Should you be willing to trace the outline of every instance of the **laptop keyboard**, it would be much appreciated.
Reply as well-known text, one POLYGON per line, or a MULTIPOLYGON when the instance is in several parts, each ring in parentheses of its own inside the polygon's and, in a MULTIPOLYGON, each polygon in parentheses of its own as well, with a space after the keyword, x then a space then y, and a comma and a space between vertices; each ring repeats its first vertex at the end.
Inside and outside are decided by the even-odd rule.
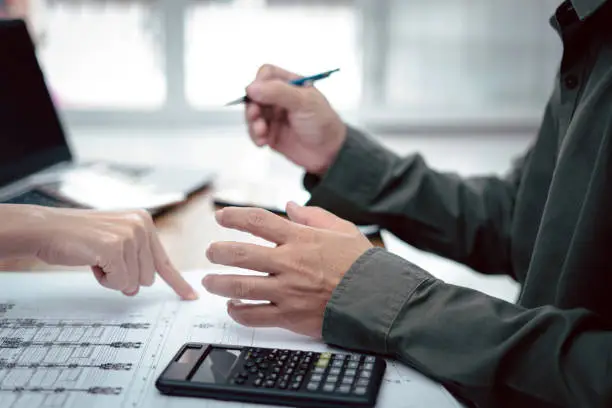
POLYGON ((76 206, 51 196, 38 190, 29 190, 18 195, 5 200, 0 201, 1 203, 6 204, 19 204, 36 205, 49 207, 68 208, 76 208, 76 206))

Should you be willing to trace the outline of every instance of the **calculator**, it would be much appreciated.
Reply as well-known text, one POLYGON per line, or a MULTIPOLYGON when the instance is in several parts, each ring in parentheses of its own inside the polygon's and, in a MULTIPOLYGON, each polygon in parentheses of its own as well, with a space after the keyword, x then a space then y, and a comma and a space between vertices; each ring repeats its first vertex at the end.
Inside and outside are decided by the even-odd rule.
POLYGON ((169 395, 199 397, 233 401, 302 407, 374 407, 386 366, 385 361, 379 357, 357 354, 323 352, 319 353, 310 351, 232 346, 210 344, 188 343, 182 347, 156 381, 156 386, 160 392, 169 395))

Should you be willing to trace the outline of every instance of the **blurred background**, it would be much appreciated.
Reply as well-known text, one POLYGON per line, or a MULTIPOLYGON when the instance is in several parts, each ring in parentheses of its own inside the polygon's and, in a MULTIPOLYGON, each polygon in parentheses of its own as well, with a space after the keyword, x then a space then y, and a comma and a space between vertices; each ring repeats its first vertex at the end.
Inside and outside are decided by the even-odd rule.
MULTIPOLYGON (((504 175, 512 159, 522 153, 535 137, 544 105, 552 89, 562 44, 548 22, 560 0, 111 0, 0 0, 4 14, 25 15, 35 36, 39 58, 77 154, 86 159, 109 159, 131 163, 161 163, 213 169, 224 180, 250 184, 265 181, 280 190, 299 187, 302 171, 271 151, 255 149, 247 138, 241 108, 223 108, 224 103, 241 96, 261 64, 272 63, 306 75, 341 67, 341 72, 317 85, 348 122, 360 125, 398 154, 421 152, 432 167, 466 176, 483 173, 504 175)), ((386 233, 385 241, 389 249, 411 260, 449 282, 469 286, 509 300, 515 299, 519 288, 507 278, 478 276, 462 267, 413 249, 386 233)))
POLYGON ((275 63, 305 75, 339 67, 343 73, 319 84, 336 108, 367 126, 400 129, 417 125, 436 126, 480 123, 535 127, 552 86, 552 78, 560 53, 560 43, 547 23, 559 0, 176 0, 2 0, 26 10, 39 42, 39 56, 68 124, 83 125, 229 125, 240 123, 241 115, 235 110, 222 109, 223 104, 241 94, 262 63, 275 63))

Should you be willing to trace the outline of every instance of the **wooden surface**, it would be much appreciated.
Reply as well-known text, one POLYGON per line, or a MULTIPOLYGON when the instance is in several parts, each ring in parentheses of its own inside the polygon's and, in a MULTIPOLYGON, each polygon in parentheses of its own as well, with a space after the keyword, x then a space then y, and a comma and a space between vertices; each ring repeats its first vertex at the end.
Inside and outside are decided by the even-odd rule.
MULTIPOLYGON (((210 243, 217 241, 244 241, 258 243, 263 243, 259 239, 240 232, 224 229, 217 225, 214 218, 215 209, 210 189, 196 194, 185 203, 165 212, 155 219, 160 236, 169 255, 176 267, 180 270, 210 270, 218 267, 211 264, 207 259, 205 253, 210 243)), ((6 260, 0 261, 0 270, 9 271, 58 270, 80 270, 89 271, 88 267, 69 268, 58 266, 50 266, 34 259, 25 259, 23 260, 6 260)), ((372 241, 376 245, 383 245, 380 236, 372 241)))

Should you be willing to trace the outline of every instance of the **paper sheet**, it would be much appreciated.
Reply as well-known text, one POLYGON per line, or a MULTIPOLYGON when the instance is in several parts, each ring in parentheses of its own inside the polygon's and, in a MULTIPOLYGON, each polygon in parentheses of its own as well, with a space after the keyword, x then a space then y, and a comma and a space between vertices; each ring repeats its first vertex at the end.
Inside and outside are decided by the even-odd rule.
MULTIPOLYGON (((25 273, 0 273, 0 408, 82 408, 122 407, 205 408, 246 407, 251 405, 197 399, 162 396, 154 387, 154 381, 182 344, 189 341, 322 351, 329 348, 320 342, 279 329, 251 329, 237 325, 227 317, 224 299, 201 292, 201 300, 194 302, 182 302, 160 281, 152 288, 144 288, 136 298, 128 298, 98 286, 93 277, 85 273, 25 273)), ((403 408, 460 407, 445 389, 403 365, 390 361, 378 401, 377 407, 403 408)), ((198 289, 203 272, 190 272, 185 274, 198 289)))

